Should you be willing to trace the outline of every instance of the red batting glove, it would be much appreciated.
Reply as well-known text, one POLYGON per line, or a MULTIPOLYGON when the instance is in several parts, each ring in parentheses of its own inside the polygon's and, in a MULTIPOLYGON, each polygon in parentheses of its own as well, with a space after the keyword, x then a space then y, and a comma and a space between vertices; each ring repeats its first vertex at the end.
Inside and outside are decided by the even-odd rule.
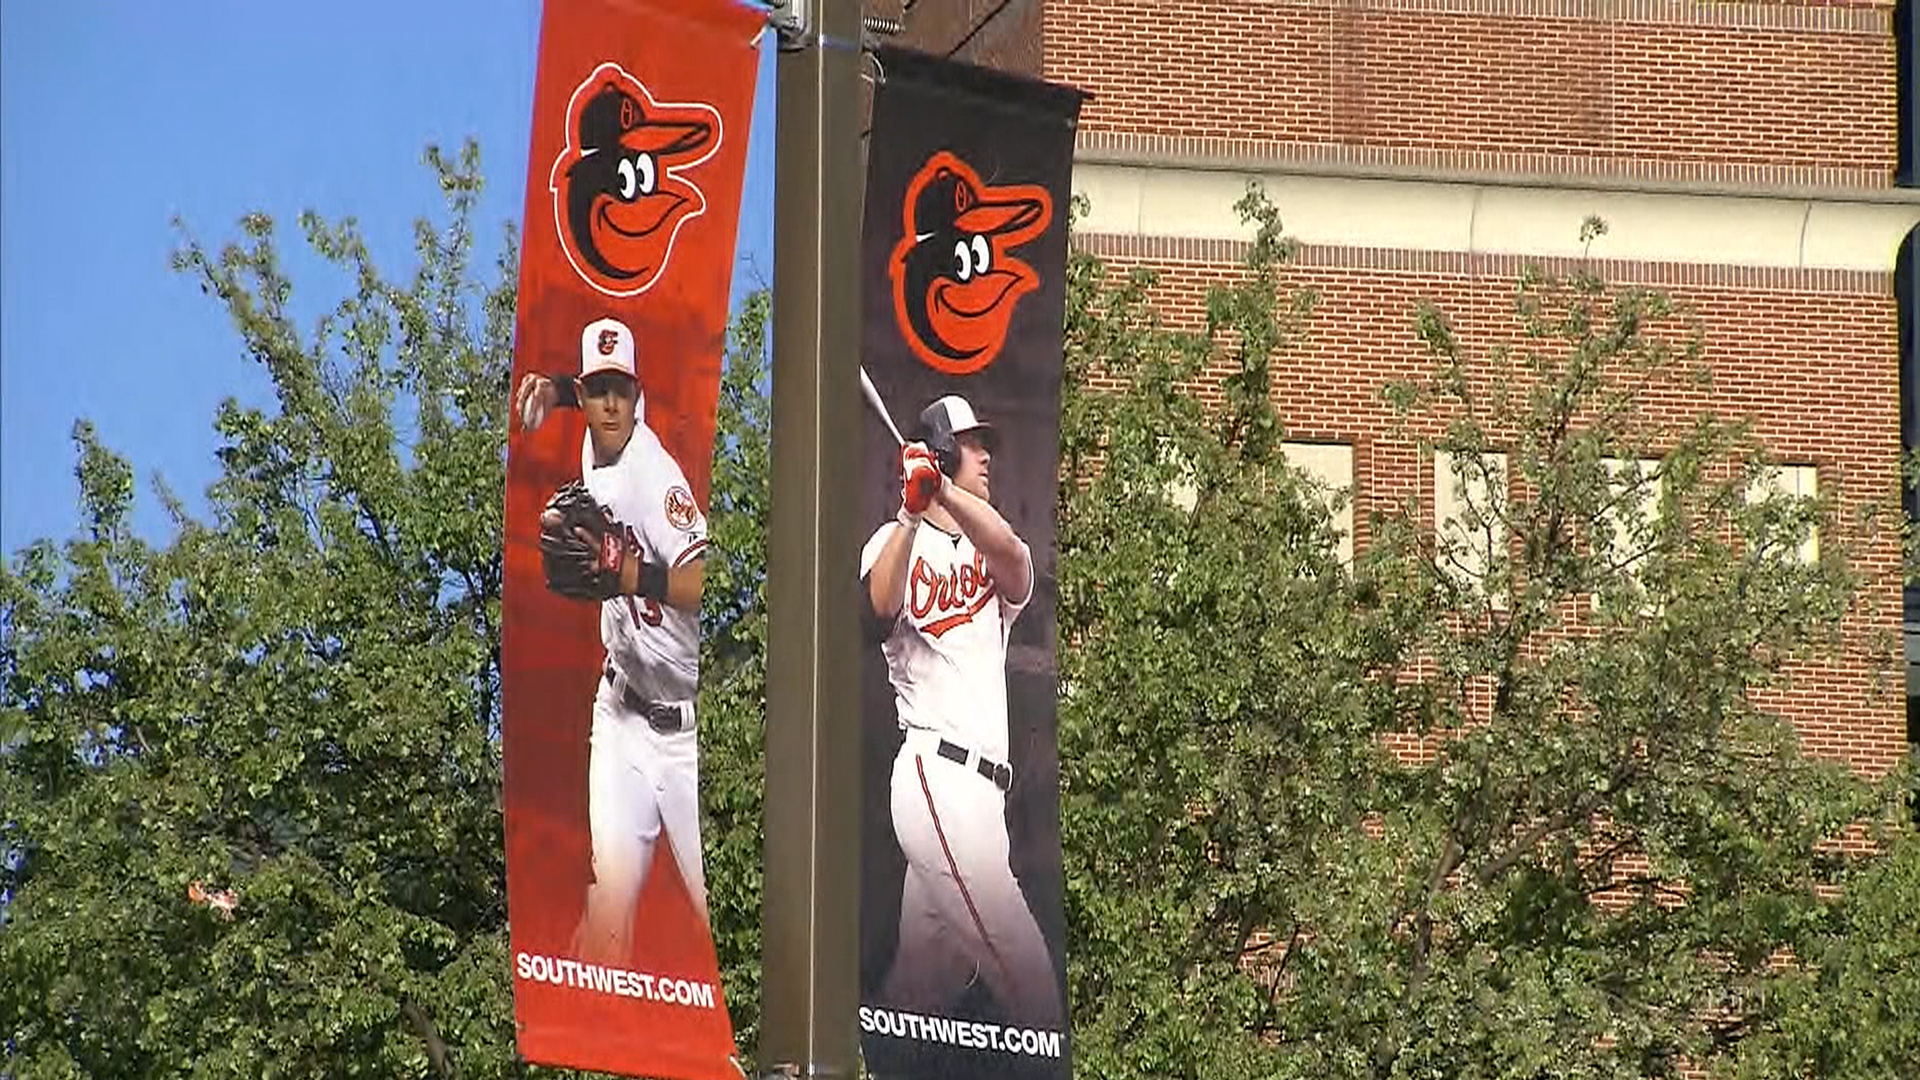
POLYGON ((904 511, 915 518, 924 513, 940 490, 943 479, 934 456, 922 443, 910 443, 903 447, 901 459, 903 479, 902 490, 902 506, 904 511))

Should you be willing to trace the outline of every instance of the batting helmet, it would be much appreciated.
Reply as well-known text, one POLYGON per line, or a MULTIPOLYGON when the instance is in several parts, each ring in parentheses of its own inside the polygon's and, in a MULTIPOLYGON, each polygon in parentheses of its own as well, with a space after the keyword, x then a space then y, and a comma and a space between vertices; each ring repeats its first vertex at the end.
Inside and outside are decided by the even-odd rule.
POLYGON ((967 400, 957 395, 948 395, 933 402, 920 413, 915 439, 924 443, 936 455, 941 471, 950 478, 956 475, 960 461, 957 436, 970 431, 977 431, 990 452, 995 449, 997 439, 992 425, 980 420, 967 400))

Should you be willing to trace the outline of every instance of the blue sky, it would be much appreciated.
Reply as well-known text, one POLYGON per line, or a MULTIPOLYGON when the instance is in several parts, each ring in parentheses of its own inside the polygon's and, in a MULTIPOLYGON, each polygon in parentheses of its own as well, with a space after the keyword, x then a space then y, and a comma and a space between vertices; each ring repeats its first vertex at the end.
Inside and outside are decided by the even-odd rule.
MULTIPOLYGON (((36 537, 66 538, 79 522, 70 429, 83 416, 134 466, 139 483, 136 525, 153 540, 164 540, 167 525, 147 482, 156 472, 196 510, 216 468, 211 420, 224 396, 265 404, 271 395, 263 372, 244 356, 220 306, 167 266, 178 239, 174 216, 211 247, 236 235, 239 215, 257 209, 275 216, 302 312, 337 300, 333 279, 304 274, 295 218, 304 209, 358 218, 381 267, 396 277, 412 268, 411 221, 438 208, 438 192, 420 155, 430 142, 452 151, 469 135, 479 140, 488 186, 479 211, 484 258, 496 252, 499 226, 522 212, 540 0, 333 0, 325 4, 264 4, 239 0, 10 0, 0 4, 0 551, 9 555, 36 537)), ((772 49, 763 54, 735 283, 771 279, 772 49)))

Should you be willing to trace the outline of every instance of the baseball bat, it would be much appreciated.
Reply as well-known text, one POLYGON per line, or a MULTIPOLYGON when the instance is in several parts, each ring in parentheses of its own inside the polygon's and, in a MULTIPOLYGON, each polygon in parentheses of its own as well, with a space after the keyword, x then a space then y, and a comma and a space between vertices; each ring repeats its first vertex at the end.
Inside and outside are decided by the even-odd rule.
POLYGON ((877 390, 862 366, 859 372, 862 391, 867 402, 878 415, 898 444, 904 446, 904 440, 900 434, 877 390))

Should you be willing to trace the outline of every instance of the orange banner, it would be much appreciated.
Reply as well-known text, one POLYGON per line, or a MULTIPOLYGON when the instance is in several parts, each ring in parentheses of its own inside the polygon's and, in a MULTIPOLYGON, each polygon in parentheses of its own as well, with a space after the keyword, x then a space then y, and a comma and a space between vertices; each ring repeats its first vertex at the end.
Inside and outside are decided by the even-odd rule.
POLYGON ((513 978, 521 1055, 537 1063, 687 1080, 729 1080, 741 1076, 707 917, 699 812, 698 621, 717 399, 763 12, 728 0, 548 0, 542 17, 524 226, 507 471, 502 642, 506 846, 513 978))

